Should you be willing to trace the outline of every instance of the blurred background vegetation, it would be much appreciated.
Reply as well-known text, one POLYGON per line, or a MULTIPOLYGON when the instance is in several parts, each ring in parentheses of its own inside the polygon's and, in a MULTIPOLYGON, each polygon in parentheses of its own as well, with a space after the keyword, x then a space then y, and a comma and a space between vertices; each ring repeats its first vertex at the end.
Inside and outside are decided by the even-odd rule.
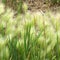
MULTIPOLYGON (((5 4, 6 7, 9 7, 18 12, 18 13, 21 13, 24 12, 24 10, 22 6, 23 6, 23 3, 26 3, 26 5, 28 5, 28 7, 30 9, 29 4, 33 5, 32 4, 34 5, 36 2, 38 2, 36 5, 40 2, 42 3, 42 2, 44 2, 44 4, 47 4, 47 7, 49 5, 49 8, 50 8, 50 6, 54 6, 54 5, 60 5, 60 0, 39 0, 39 1, 36 0, 2 0, 2 1, 5 4), (31 4, 31 2, 33 3, 31 4), (41 1, 42 1, 42 2, 41 1), (35 3, 34 2, 35 2, 35 3)), ((33 10, 34 8, 32 8, 33 10)), ((38 7, 38 6, 37 6, 38 7)), ((42 7, 42 6, 41 7, 42 7)))
POLYGON ((21 0, 2 0, 2 3, 4 3, 6 8, 9 7, 18 12, 19 13, 23 13, 23 9, 24 11, 23 6, 23 2, 25 1, 21 0))

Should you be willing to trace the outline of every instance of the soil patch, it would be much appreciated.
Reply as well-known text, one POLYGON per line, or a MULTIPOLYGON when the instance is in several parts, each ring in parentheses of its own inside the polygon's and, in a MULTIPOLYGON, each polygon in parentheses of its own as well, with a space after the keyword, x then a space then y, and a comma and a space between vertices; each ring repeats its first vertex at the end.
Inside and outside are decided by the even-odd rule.
POLYGON ((47 2, 44 0, 30 0, 26 1, 26 2, 28 6, 28 10, 33 11, 44 11, 42 12, 49 11, 55 11, 53 12, 57 11, 56 12, 59 11, 60 11, 60 5, 58 4, 53 5, 49 2, 47 2))

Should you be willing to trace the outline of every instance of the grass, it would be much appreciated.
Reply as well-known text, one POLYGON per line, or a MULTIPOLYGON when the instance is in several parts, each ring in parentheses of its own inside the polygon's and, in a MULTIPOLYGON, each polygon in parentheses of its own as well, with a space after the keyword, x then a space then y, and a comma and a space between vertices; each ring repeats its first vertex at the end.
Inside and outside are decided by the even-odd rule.
POLYGON ((25 15, 21 15, 21 14, 16 16, 15 18, 14 16, 14 12, 9 9, 8 8, 6 12, 4 12, 4 8, 3 5, 0 5, 0 60, 60 60, 60 15, 59 13, 55 15, 50 12, 43 13, 39 12, 39 13, 30 14, 29 12, 26 12, 25 15))
POLYGON ((24 13, 25 13, 28 7, 27 7, 26 3, 23 3, 23 0, 10 0, 12 1, 6 0, 2 0, 2 3, 5 4, 5 9, 9 8, 9 7, 15 11, 16 11, 17 14, 24 13), (23 8, 23 6, 24 6, 24 7, 23 8))

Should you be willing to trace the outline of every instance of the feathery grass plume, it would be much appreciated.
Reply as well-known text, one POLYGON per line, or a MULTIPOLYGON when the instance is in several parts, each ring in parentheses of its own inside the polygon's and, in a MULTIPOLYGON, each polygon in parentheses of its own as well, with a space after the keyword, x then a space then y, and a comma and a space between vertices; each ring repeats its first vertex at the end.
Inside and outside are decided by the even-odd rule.
MULTIPOLYGON (((0 60, 59 60, 60 58, 60 48, 57 47, 60 47, 60 14, 53 15, 51 12, 44 13, 40 12, 42 13, 32 13, 32 14, 28 12, 23 15, 20 15, 22 14, 16 16, 15 18, 14 16, 14 12, 13 12, 9 9, 7 9, 7 10, 4 14, 0 15, 0 60)), ((0 12, 3 10, 1 9, 0 9, 1 11, 0 12)), ((0 8, 2 8, 1 6, 0 8)))

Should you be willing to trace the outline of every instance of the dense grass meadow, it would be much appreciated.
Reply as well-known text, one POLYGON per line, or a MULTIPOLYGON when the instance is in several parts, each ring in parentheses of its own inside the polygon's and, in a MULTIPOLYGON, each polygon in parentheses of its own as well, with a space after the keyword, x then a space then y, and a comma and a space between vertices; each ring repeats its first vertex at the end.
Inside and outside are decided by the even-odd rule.
POLYGON ((59 13, 55 14, 53 14, 50 12, 43 13, 43 12, 32 13, 32 14, 28 12, 27 12, 23 15, 24 14, 19 14, 15 16, 14 15, 14 11, 11 11, 11 9, 7 9, 7 11, 4 10, 4 5, 2 4, 0 4, 0 60, 60 60, 60 15, 59 13))

